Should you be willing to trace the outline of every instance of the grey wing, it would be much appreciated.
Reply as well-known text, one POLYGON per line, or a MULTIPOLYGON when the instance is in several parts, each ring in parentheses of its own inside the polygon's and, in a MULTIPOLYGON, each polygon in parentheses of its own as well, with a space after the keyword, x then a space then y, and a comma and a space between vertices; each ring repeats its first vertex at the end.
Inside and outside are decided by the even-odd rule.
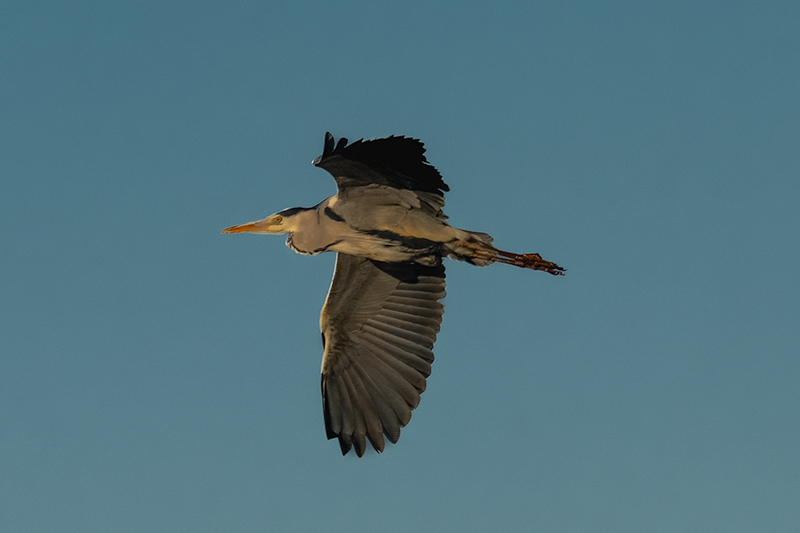
POLYGON ((445 308, 439 300, 445 296, 445 272, 440 260, 433 267, 413 263, 383 263, 360 257, 339 253, 333 281, 320 318, 324 346, 321 385, 326 432, 329 439, 338 438, 343 455, 354 447, 359 458, 365 451, 367 438, 378 452, 384 449, 384 435, 393 443, 398 440, 401 428, 409 422, 412 410, 418 406, 434 357, 432 350, 445 308))

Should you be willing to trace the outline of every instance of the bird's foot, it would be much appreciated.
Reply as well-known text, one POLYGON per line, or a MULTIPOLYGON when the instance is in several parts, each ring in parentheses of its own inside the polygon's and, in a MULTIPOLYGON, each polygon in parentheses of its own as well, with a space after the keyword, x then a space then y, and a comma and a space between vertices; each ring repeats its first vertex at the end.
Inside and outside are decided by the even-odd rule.
POLYGON ((518 265, 519 266, 536 270, 541 270, 554 275, 564 275, 565 269, 554 263, 549 261, 543 260, 539 254, 534 253, 532 254, 521 254, 522 264, 518 265))
POLYGON ((538 253, 518 254, 497 250, 497 255, 496 260, 505 263, 514 265, 518 267, 544 271, 552 275, 564 275, 566 270, 555 263, 543 259, 538 253))

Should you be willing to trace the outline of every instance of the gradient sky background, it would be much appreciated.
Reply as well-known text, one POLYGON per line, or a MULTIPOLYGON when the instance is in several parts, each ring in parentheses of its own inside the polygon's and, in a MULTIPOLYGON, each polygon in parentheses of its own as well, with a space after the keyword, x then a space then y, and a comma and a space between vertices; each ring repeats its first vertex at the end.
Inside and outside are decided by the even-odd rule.
POLYGON ((9 532, 272 531, 646 531, 795 532, 800 522, 800 13, 799 2, 216 2, 47 2, 6 0, 0 8, 0 274, 0 530, 9 532), (447 211, 456 226, 492 233, 503 249, 540 254, 570 269, 564 278, 498 265, 483 269, 449 262, 447 308, 428 389, 398 444, 363 458, 341 457, 337 443, 325 439, 319 389, 319 314, 332 274, 335 256, 298 257, 278 237, 222 235, 220 229, 293 206, 311 206, 336 191, 329 174, 309 164, 321 151, 325 131, 354 140, 395 134, 419 137, 450 188, 447 211))

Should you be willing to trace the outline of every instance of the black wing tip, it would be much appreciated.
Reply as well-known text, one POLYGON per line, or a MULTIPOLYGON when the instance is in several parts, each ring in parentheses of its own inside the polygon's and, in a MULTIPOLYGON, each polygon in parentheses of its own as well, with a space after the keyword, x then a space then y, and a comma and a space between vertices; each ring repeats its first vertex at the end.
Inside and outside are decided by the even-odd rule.
MULTIPOLYGON (((332 155, 341 153, 348 145, 348 139, 345 137, 341 137, 337 142, 334 136, 330 132, 326 132, 324 138, 323 153, 312 161, 313 165, 318 166, 325 159, 332 155)), ((353 144, 359 143, 362 141, 360 140, 353 144)))
POLYGON ((318 166, 325 159, 335 153, 340 152, 343 147, 347 144, 347 138, 340 138, 337 144, 334 137, 330 132, 326 132, 324 138, 323 153, 312 161, 312 165, 318 166))
MULTIPOLYGON (((348 454, 355 443, 357 457, 361 457, 364 453, 364 449, 359 446, 356 438, 355 442, 351 435, 340 433, 336 433, 332 428, 331 416, 329 407, 325 381, 325 377, 323 374, 321 381, 323 408, 323 412, 326 435, 328 440, 337 439, 343 456, 348 454)), ((324 343, 324 334, 323 341, 324 343)))
POLYGON ((326 157, 334 153, 339 152, 347 145, 348 139, 345 137, 340 138, 338 142, 336 142, 335 137, 329 132, 325 132, 324 142, 323 153, 321 157, 326 157))
MULTIPOLYGON (((328 440, 337 439, 339 444, 342 455, 346 456, 353 447, 358 458, 362 457, 367 451, 366 443, 364 437, 359 438, 352 434, 340 433, 336 433, 332 427, 330 410, 328 406, 328 401, 326 388, 325 377, 323 376, 321 382, 322 389, 323 411, 326 436, 328 440)), ((383 452, 385 445, 381 442, 376 441, 371 435, 367 434, 366 436, 373 448, 378 453, 383 452)), ((397 439, 390 438, 390 442, 395 443, 397 439)))
POLYGON ((343 153, 346 149, 351 149, 379 141, 396 141, 407 142, 418 145, 422 162, 430 164, 425 156, 423 155, 426 151, 424 144, 420 139, 401 135, 392 135, 367 139, 361 138, 349 144, 348 138, 342 136, 337 142, 334 137, 330 132, 326 132, 324 138, 323 153, 312 162, 316 165, 321 161, 331 155, 343 153))
MULTIPOLYGON (((341 436, 339 436, 339 443, 341 451, 343 456, 348 454, 351 449, 351 443, 349 442, 341 436)), ((330 438, 328 439, 332 438, 334 437, 328 437, 330 438)))

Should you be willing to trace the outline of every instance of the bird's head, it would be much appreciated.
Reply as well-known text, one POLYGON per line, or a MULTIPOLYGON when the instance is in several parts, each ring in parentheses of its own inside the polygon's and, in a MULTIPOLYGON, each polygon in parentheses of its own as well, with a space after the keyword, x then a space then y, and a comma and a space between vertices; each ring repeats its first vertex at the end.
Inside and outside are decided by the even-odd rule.
POLYGON ((237 233, 280 234, 290 233, 295 230, 298 214, 308 210, 304 208, 290 208, 279 212, 260 220, 230 227, 222 230, 222 233, 237 233))

